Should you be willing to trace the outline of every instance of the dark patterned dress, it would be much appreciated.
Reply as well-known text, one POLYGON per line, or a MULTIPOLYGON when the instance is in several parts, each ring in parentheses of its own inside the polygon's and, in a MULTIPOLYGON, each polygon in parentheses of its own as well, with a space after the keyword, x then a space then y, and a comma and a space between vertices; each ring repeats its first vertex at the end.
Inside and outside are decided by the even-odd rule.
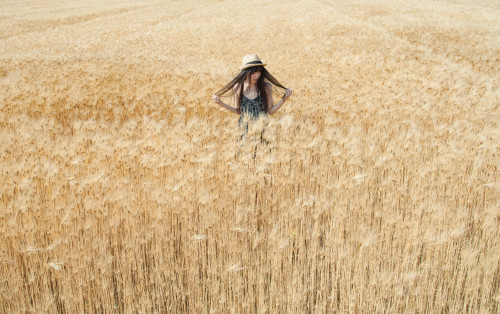
MULTIPOLYGON (((257 144, 264 144, 268 145, 269 141, 265 139, 264 132, 265 124, 263 125, 263 129, 249 138, 248 135, 249 124, 252 120, 256 120, 263 115, 267 116, 266 103, 261 95, 258 96, 254 99, 249 99, 243 95, 241 101, 240 107, 241 115, 238 121, 238 125, 241 133, 239 140, 240 144, 244 145, 243 147, 248 144, 253 145, 253 157, 255 160, 257 153, 257 144)), ((242 148, 240 145, 240 149, 242 148)))
POLYGON ((248 120, 253 120, 257 119, 262 114, 267 114, 266 106, 263 98, 260 94, 254 99, 249 99, 243 95, 242 98, 240 107, 241 115, 238 121, 238 125, 240 128, 244 127, 244 132, 242 138, 248 131, 248 120))

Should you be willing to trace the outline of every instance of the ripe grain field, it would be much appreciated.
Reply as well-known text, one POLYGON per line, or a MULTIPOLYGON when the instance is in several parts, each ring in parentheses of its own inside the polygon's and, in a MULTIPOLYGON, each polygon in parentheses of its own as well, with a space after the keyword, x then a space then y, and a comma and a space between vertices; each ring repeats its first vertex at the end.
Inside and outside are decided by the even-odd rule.
POLYGON ((500 294, 500 1, 304 1, 11 1, 0 2, 0 312, 44 313, 119 312, 259 313, 396 312, 499 312, 500 294), (238 141, 237 116, 211 103, 211 94, 237 74, 243 54, 257 53, 281 82, 294 89, 294 95, 274 116, 261 120, 269 146, 238 141))

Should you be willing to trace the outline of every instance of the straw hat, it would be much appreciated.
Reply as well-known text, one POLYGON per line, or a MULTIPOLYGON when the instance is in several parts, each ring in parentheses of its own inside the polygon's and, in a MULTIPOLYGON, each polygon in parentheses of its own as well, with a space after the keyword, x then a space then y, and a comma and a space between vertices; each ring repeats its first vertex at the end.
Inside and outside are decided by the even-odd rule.
POLYGON ((267 65, 263 63, 262 62, 259 57, 255 54, 244 55, 242 62, 242 67, 241 65, 240 70, 243 70, 250 67, 257 66, 263 66, 267 65))

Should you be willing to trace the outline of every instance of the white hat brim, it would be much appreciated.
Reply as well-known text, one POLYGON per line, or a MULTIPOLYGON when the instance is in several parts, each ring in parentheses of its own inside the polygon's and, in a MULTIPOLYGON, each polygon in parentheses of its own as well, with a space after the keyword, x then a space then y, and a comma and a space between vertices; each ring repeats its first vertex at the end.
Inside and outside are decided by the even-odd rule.
POLYGON ((243 70, 250 67, 262 66, 266 66, 268 64, 262 63, 258 63, 256 64, 248 64, 241 67, 240 66, 240 70, 243 70))

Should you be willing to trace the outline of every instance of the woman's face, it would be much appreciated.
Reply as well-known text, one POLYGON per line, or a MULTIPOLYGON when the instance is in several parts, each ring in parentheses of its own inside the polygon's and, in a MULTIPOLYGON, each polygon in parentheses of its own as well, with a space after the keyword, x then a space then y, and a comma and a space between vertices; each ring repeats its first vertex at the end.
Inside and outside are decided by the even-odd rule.
POLYGON ((256 72, 251 73, 250 78, 252 83, 256 83, 260 77, 261 75, 261 70, 259 69, 255 71, 256 72))

